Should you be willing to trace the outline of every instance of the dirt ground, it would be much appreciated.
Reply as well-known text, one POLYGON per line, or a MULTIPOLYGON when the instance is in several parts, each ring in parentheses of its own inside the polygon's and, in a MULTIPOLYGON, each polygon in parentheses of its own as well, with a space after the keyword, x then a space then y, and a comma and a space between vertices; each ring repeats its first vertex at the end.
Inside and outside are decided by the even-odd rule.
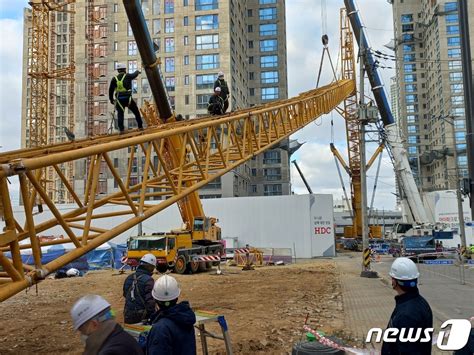
MULTIPOLYGON (((280 354, 291 353, 292 344, 301 338, 304 321, 308 313, 308 324, 312 327, 343 338, 343 306, 338 271, 332 260, 319 260, 295 265, 265 267, 250 271, 242 271, 236 267, 225 267, 223 275, 215 275, 215 271, 190 275, 176 275, 183 291, 181 299, 189 300, 194 309, 213 311, 224 315, 227 321, 235 354, 280 354)), ((34 286, 27 293, 23 292, 0 304, 0 354, 80 354, 83 348, 78 335, 73 332, 69 311, 75 300, 88 293, 100 294, 111 303, 117 314, 117 320, 121 323, 123 305, 122 286, 127 274, 118 275, 116 270, 91 272, 80 278, 46 280, 38 285, 38 295, 34 286)), ((222 341, 210 340, 210 350, 212 354, 225 354, 222 341)), ((215 332, 217 327, 207 327, 215 332)))

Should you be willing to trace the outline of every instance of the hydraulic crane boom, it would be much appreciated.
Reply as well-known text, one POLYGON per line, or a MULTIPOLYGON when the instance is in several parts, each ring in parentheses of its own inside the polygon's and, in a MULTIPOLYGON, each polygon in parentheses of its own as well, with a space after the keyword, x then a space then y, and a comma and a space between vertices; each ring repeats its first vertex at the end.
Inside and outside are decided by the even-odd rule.
MULTIPOLYGON (((430 222, 414 179, 409 163, 406 149, 403 145, 397 125, 394 120, 387 98, 384 87, 377 70, 374 59, 370 51, 366 51, 364 56, 365 60, 365 67, 372 89, 374 97, 380 113, 387 136, 387 144, 391 150, 395 163, 394 167, 398 177, 412 215, 414 222, 418 224, 427 224, 430 222)), ((358 10, 356 8, 353 0, 344 0, 345 5, 354 33, 356 39, 360 46, 362 40, 362 45, 365 49, 369 48, 366 34, 362 25, 358 10)))

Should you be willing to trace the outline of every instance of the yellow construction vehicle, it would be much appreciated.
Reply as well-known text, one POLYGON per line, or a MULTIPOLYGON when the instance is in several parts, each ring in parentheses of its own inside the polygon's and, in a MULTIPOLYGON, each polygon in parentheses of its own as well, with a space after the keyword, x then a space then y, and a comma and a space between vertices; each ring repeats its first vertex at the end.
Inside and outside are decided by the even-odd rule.
POLYGON ((155 255, 157 259, 157 271, 164 272, 171 269, 180 274, 187 272, 193 273, 211 268, 213 263, 220 262, 220 257, 223 253, 223 244, 218 242, 221 238, 221 229, 216 225, 217 219, 206 217, 196 217, 191 230, 174 230, 169 233, 155 233, 144 235, 130 237, 127 244, 128 248, 128 252, 127 257, 130 264, 137 263, 142 256, 148 253, 155 255))

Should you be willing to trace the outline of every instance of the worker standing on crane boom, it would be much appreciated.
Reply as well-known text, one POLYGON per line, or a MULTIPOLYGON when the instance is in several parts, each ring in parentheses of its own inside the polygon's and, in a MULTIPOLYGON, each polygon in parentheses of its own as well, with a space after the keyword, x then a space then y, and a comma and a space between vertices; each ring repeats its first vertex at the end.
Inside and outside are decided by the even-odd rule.
POLYGON ((143 131, 143 125, 139 109, 136 103, 132 97, 132 80, 136 78, 141 72, 137 70, 132 74, 127 73, 125 64, 119 63, 117 66, 118 75, 111 79, 109 90, 109 99, 112 105, 114 105, 118 115, 118 125, 120 134, 124 134, 124 119, 125 107, 128 107, 130 111, 134 114, 139 129, 143 131))

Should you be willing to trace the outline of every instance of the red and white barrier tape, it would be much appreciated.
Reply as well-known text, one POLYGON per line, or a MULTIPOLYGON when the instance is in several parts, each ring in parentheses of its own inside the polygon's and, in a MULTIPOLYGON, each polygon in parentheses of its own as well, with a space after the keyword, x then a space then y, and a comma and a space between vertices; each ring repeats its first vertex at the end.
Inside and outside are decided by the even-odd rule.
POLYGON ((210 255, 208 256, 200 256, 193 258, 193 261, 221 261, 221 260, 220 256, 210 255))
POLYGON ((376 354, 376 352, 365 350, 354 348, 344 347, 325 337, 320 334, 316 331, 312 329, 309 326, 305 325, 303 327, 305 331, 309 332, 312 334, 317 338, 318 342, 325 345, 335 349, 342 350, 349 353, 359 355, 371 355, 376 354))
POLYGON ((235 253, 239 254, 243 254, 251 252, 250 251, 250 249, 246 248, 242 248, 240 249, 235 249, 234 251, 234 255, 235 253))

